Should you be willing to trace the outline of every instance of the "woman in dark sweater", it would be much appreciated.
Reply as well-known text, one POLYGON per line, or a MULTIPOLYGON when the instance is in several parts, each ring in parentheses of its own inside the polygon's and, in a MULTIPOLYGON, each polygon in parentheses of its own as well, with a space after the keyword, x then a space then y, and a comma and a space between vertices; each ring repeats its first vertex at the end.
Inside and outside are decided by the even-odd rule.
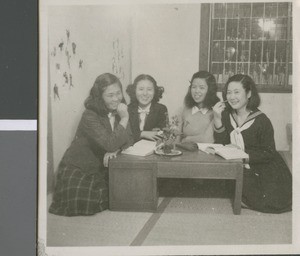
POLYGON ((161 98, 164 91, 163 87, 159 87, 153 77, 145 74, 140 74, 142 75, 137 76, 133 84, 129 85, 126 91, 130 97, 131 102, 128 106, 129 120, 131 128, 135 142, 143 138, 150 140, 156 140, 160 139, 159 131, 166 127, 168 120, 168 112, 166 106, 157 102, 161 98))
POLYGON ((276 150, 275 145, 273 127, 268 117, 257 108, 261 102, 254 82, 250 76, 239 74, 231 77, 226 84, 223 93, 223 98, 228 103, 218 102, 213 108, 214 112, 215 136, 215 143, 232 144, 244 150, 249 156, 244 162, 245 166, 244 171, 243 192, 242 201, 247 207, 261 212, 274 213, 286 212, 291 210, 292 202, 292 179, 290 171, 281 156, 276 150))
POLYGON ((97 77, 97 78, 84 105, 86 109, 83 114, 72 143, 65 153, 58 167, 56 183, 53 197, 53 201, 49 209, 50 213, 67 216, 86 215, 91 215, 104 210, 108 208, 108 183, 107 166, 110 158, 115 157, 116 153, 119 149, 125 148, 133 144, 132 135, 128 124, 129 116, 123 97, 122 86, 118 78, 112 74, 106 73, 97 77))

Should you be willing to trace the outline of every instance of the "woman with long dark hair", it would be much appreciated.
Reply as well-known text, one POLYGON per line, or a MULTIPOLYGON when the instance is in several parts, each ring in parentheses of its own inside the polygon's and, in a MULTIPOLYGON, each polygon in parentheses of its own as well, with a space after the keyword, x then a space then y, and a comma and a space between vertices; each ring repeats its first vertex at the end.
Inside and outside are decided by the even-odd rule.
POLYGON ((79 123, 74 139, 64 155, 58 167, 56 183, 53 197, 53 201, 50 207, 49 212, 54 214, 67 216, 86 215, 91 215, 104 210, 108 208, 108 178, 107 167, 109 159, 116 156, 116 152, 133 144, 132 135, 128 124, 129 116, 123 97, 122 86, 118 78, 112 74, 106 73, 97 77, 88 97, 84 104, 86 108, 79 123))
POLYGON ((185 103, 185 107, 182 114, 182 129, 183 137, 182 142, 209 143, 214 143, 213 130, 213 113, 212 108, 219 100, 216 94, 217 92, 217 86, 215 78, 212 74, 206 71, 200 71, 193 74, 187 94, 184 101, 185 103))

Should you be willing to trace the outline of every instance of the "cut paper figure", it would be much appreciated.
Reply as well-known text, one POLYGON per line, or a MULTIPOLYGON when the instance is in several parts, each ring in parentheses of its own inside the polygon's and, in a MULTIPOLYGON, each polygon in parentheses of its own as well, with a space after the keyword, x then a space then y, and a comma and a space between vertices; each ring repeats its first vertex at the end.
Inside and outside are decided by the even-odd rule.
POLYGON ((70 69, 70 61, 71 55, 70 55, 68 50, 66 49, 65 53, 66 53, 67 58, 67 62, 70 69))
POLYGON ((70 36, 70 32, 67 28, 66 32, 67 38, 67 42, 69 42, 70 36))
POLYGON ((58 63, 56 63, 56 69, 59 70, 60 70, 60 64, 58 63))
POLYGON ((70 87, 68 88, 74 87, 73 83, 72 82, 72 74, 69 74, 70 87))
POLYGON ((63 75, 65 79, 65 83, 68 84, 68 76, 66 72, 64 72, 63 75))
POLYGON ((52 52, 51 51, 51 56, 54 56, 55 58, 56 54, 56 48, 55 46, 52 52))
POLYGON ((75 56, 76 52, 76 43, 72 42, 72 47, 73 53, 75 56))
POLYGON ((62 41, 58 46, 60 49, 61 52, 63 49, 64 42, 62 41))
POLYGON ((83 60, 81 58, 79 61, 79 68, 82 68, 83 60))
POLYGON ((55 84, 53 88, 54 94, 54 99, 58 98, 60 100, 58 88, 56 84, 55 84))

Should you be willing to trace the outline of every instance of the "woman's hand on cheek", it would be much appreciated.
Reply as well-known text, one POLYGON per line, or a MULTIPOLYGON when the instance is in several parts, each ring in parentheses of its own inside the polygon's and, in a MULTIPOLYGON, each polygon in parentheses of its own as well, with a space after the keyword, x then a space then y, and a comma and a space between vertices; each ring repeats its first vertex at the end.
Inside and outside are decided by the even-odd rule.
POLYGON ((120 103, 117 108, 117 112, 121 119, 124 118, 129 118, 128 110, 127 109, 127 105, 123 103, 120 103))
POLYGON ((159 140, 162 138, 162 134, 158 131, 142 131, 140 137, 143 138, 154 141, 159 140))

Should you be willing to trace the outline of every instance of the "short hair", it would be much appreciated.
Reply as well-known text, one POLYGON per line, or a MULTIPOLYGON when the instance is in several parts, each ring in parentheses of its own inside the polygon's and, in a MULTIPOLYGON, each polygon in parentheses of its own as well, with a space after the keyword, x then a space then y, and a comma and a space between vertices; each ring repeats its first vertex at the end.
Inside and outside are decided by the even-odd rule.
POLYGON ((215 77, 210 73, 207 71, 199 71, 195 73, 194 73, 190 82, 190 85, 187 93, 184 100, 185 105, 187 108, 191 108, 198 105, 198 103, 194 101, 194 100, 191 94, 191 88, 193 80, 197 78, 203 79, 205 80, 208 87, 208 89, 207 93, 203 102, 203 107, 210 108, 212 108, 220 99, 216 96, 217 90, 217 86, 215 77))
POLYGON ((136 90, 138 82, 145 80, 149 81, 153 84, 154 90, 154 96, 152 100, 152 102, 158 102, 162 97, 162 95, 164 91, 164 87, 160 86, 158 86, 156 80, 151 76, 147 74, 140 74, 140 75, 136 77, 133 83, 133 84, 128 85, 126 91, 130 98, 131 103, 136 104, 138 104, 138 101, 136 97, 136 90))
MULTIPOLYGON (((257 90, 256 85, 252 78, 250 76, 243 74, 236 74, 229 78, 224 87, 223 92, 223 99, 226 100, 227 100, 227 92, 229 84, 229 83, 234 82, 240 82, 247 93, 250 91, 251 93, 251 97, 250 97, 247 105, 246 108, 253 111, 254 110, 260 105, 260 97, 257 90)), ((226 101, 226 106, 231 110, 232 110, 231 106, 226 101)))
MULTIPOLYGON (((87 109, 91 109, 99 114, 104 115, 108 113, 109 111, 106 106, 105 104, 102 96, 107 87, 113 84, 118 84, 122 92, 122 85, 119 79, 114 75, 109 73, 105 73, 98 76, 95 81, 92 88, 91 87, 90 93, 88 97, 85 101, 84 104, 87 109)), ((123 102, 125 102, 123 97, 122 103, 123 102)))

